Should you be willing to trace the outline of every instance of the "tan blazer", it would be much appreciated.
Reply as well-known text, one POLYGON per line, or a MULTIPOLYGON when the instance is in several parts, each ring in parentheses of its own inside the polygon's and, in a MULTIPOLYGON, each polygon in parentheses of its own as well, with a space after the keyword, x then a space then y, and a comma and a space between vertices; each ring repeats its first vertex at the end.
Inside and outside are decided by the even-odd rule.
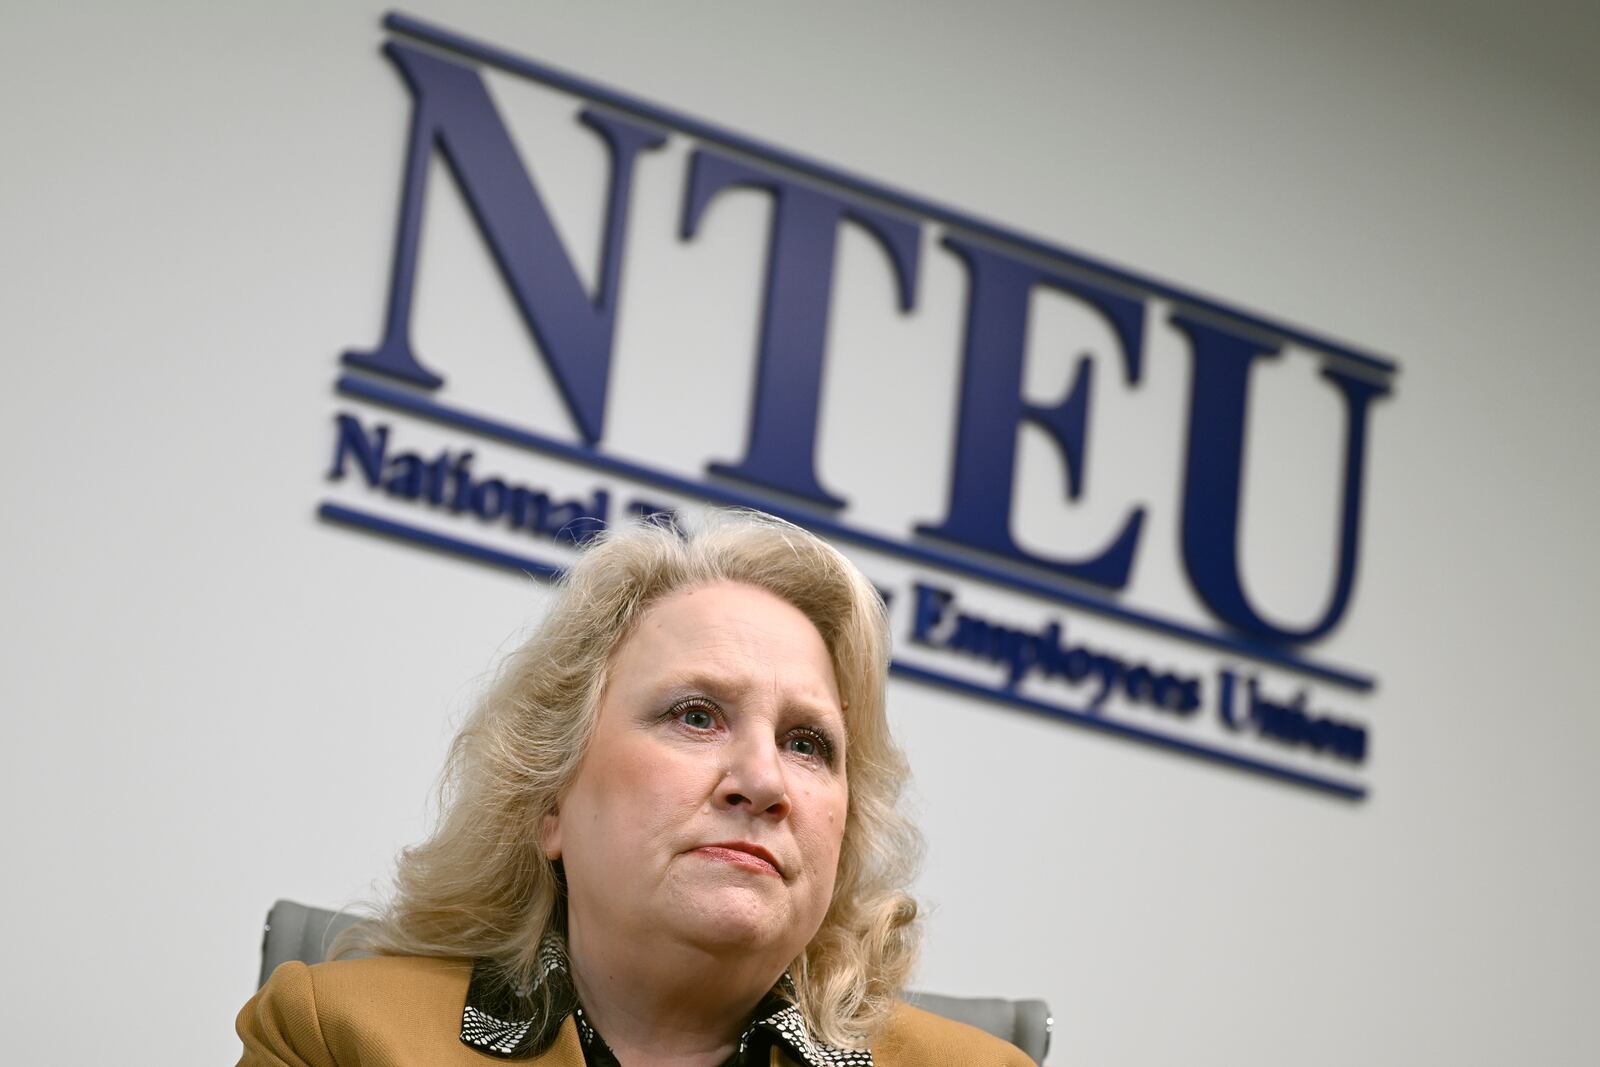
MULTIPOLYGON (((471 969, 470 961, 407 957, 379 957, 336 961, 309 966, 295 960, 279 966, 264 987, 242 1009, 235 1024, 245 1047, 238 1067, 485 1067, 507 1061, 470 1048, 458 1039, 471 969)), ((1031 1067, 1033 1061, 1020 1050, 980 1030, 901 1004, 873 1051, 874 1067, 1031 1067)), ((575 1023, 569 1017, 554 1044, 538 1057, 514 1062, 547 1067, 585 1067, 575 1023)), ((771 1067, 807 1067, 774 1050, 771 1067)))

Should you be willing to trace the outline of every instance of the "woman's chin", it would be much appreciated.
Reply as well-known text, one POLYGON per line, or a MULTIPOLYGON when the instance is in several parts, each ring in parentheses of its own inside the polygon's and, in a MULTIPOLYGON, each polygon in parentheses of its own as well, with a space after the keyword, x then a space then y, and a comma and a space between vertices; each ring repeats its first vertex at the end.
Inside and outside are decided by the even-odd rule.
POLYGON ((803 946, 805 937, 797 937, 789 909, 774 900, 770 890, 745 886, 721 886, 699 894, 693 904, 679 912, 672 923, 673 932, 684 940, 715 952, 732 950, 751 951, 770 949, 781 955, 795 941, 803 946))

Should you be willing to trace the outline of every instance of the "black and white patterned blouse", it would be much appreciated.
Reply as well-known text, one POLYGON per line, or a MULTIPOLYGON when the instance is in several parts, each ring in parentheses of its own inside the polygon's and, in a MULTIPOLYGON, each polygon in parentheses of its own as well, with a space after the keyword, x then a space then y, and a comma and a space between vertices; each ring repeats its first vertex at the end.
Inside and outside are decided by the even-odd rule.
MULTIPOLYGON (((573 1016, 588 1067, 620 1067, 615 1057, 578 1002, 566 954, 559 938, 547 938, 541 946, 534 986, 550 983, 554 1010, 541 1026, 523 1016, 523 998, 507 985, 492 962, 480 959, 475 963, 463 1012, 460 1040, 468 1046, 498 1057, 513 1059, 531 1057, 544 1051, 555 1039, 567 1016, 573 1016)), ((753 1021, 741 1035, 736 1050, 721 1067, 766 1067, 770 1049, 776 1046, 797 1062, 813 1067, 873 1067, 871 1051, 844 1049, 822 1043, 813 1038, 793 1001, 794 987, 787 973, 757 1007, 753 1021)))

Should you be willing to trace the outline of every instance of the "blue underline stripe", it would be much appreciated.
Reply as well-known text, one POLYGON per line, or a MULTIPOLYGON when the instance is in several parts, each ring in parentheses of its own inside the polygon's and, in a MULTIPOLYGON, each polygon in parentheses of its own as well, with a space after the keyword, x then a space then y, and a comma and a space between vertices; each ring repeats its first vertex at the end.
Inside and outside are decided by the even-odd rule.
POLYGON ((1047 598, 1089 612, 1152 631, 1229 652, 1352 689, 1368 691, 1375 686, 1372 678, 1341 668, 1319 664, 1236 637, 1210 632, 1136 611, 1073 590, 933 548, 903 543, 769 500, 624 461, 581 446, 561 442, 514 426, 468 413, 406 391, 345 374, 336 383, 341 394, 378 403, 512 444, 717 504, 762 510, 825 536, 854 543, 898 557, 1047 598))
POLYGON ((561 576, 562 569, 532 558, 491 548, 325 501, 318 509, 319 516, 326 520, 403 540, 485 563, 523 572, 553 581, 561 576))
POLYGON ((1036 255, 1066 263, 1155 296, 1211 313, 1389 375, 1399 373, 1394 361, 1357 350, 1349 345, 1236 308, 1158 280, 1028 236, 943 205, 811 159, 529 59, 404 14, 392 11, 384 19, 385 28, 533 79, 563 91, 621 110, 704 140, 764 158, 783 167, 962 230, 973 232, 1036 255))
MULTIPOLYGON (((889 670, 897 676, 1020 708, 1219 763, 1353 799, 1362 799, 1367 790, 1262 762, 1041 701, 1026 698, 894 660, 889 670)), ((408 542, 437 551, 552 580, 560 577, 563 568, 529 557, 495 549, 325 501, 318 508, 319 517, 344 526, 408 542)))
POLYGON ((1187 755, 1194 756, 1352 799, 1363 799, 1367 794, 1366 787, 1305 773, 1138 727, 985 686, 897 660, 891 664, 890 671, 895 675, 988 700, 1006 704, 1123 737, 1151 744, 1187 755))

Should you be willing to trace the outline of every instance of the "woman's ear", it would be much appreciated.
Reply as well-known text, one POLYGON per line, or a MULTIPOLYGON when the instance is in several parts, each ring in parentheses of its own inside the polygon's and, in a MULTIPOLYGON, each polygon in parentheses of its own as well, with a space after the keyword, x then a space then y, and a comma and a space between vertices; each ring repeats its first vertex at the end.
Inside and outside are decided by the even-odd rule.
POLYGON ((562 854, 559 811, 542 816, 539 837, 541 847, 547 860, 554 861, 559 860, 562 854))

